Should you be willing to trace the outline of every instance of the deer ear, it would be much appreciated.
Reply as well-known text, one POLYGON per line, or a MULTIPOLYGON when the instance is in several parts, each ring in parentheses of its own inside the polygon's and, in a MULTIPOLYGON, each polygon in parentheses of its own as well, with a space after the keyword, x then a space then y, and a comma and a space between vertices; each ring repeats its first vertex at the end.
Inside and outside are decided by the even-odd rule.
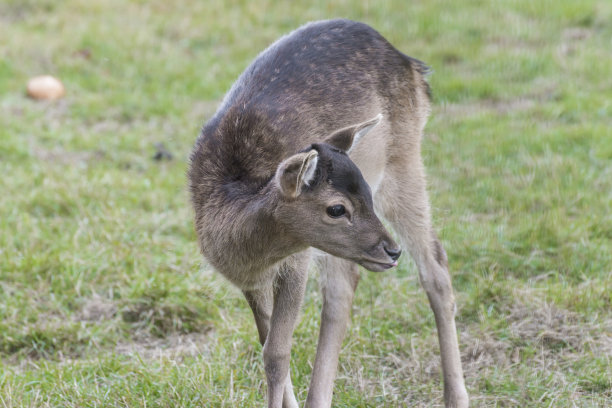
POLYGON ((336 131, 326 138, 324 142, 333 146, 347 153, 356 145, 361 137, 362 137, 375 127, 382 119, 382 114, 380 114, 375 117, 364 122, 341 129, 336 131))
POLYGON ((318 153, 315 149, 310 151, 296 154, 281 162, 277 169, 275 177, 276 182, 280 189, 283 195, 292 198, 298 197, 304 185, 310 185, 314 179, 316 167, 318 162, 318 153))

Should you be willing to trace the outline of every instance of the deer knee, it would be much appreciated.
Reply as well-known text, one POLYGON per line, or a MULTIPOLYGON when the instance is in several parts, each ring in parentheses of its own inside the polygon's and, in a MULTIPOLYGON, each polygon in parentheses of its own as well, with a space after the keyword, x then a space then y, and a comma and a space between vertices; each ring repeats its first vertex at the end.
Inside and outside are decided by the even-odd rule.
POLYGON ((422 285, 433 307, 437 309, 440 308, 444 310, 447 310, 454 314, 456 308, 452 285, 449 273, 446 268, 441 267, 439 264, 432 262, 424 269, 420 276, 422 285))
POLYGON ((355 285, 349 282, 344 282, 343 286, 327 287, 323 287, 323 301, 322 318, 328 321, 344 321, 350 313, 354 297, 354 291, 355 285))
POLYGON ((340 294, 328 295, 324 297, 324 302, 321 317, 325 322, 335 322, 340 323, 346 321, 350 314, 353 298, 353 293, 344 293, 340 294))
POLYGON ((350 313, 354 297, 354 294, 359 281, 359 274, 355 267, 354 273, 347 273, 340 276, 324 276, 322 288, 323 301, 324 301, 322 314, 322 318, 328 320, 344 320, 350 313))
POLYGON ((264 346, 263 356, 265 372, 269 382, 278 383, 284 381, 288 374, 290 359, 290 353, 280 352, 282 351, 271 350, 267 347, 264 346))

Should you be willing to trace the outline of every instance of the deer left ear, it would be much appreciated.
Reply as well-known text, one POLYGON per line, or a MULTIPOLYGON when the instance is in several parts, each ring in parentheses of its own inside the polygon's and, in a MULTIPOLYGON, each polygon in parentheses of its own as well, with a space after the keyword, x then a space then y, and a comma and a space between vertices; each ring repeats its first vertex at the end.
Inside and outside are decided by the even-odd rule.
POLYGON ((276 182, 282 194, 287 197, 291 198, 295 198, 299 196, 304 185, 309 186, 314 181, 315 177, 318 160, 318 152, 315 150, 309 150, 308 152, 298 153, 286 159, 278 166, 275 177, 276 182))
POLYGON ((362 137, 374 128, 382 120, 382 114, 378 114, 377 116, 367 121, 344 128, 336 131, 326 138, 323 142, 333 146, 347 153, 351 151, 358 142, 361 137, 362 137))

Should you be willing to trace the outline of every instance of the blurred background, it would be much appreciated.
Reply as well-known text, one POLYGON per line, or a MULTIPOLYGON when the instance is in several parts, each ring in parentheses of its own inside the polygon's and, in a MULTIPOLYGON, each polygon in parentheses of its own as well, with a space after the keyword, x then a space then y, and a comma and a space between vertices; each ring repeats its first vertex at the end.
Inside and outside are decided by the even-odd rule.
MULTIPOLYGON (((230 85, 257 54, 280 36, 311 20, 344 17, 369 23, 400 50, 431 65, 434 106, 423 145, 435 224, 448 253, 458 304, 457 321, 467 386, 475 407, 607 407, 612 403, 612 3, 604 0, 484 1, 321 1, 307 2, 238 1, 0 0, 0 403, 3 407, 84 406, 263 406, 266 384, 252 315, 241 295, 210 270, 198 254, 185 178, 189 152, 201 126, 213 113, 230 85), (39 75, 52 75, 64 85, 55 101, 27 97, 28 80, 39 75)), ((341 357, 334 398, 335 407, 443 407, 441 375, 435 323, 411 260, 404 256, 398 269, 377 275, 363 271, 341 357)), ((314 270, 295 337, 291 371, 299 401, 305 399, 316 343, 321 302, 314 270)))

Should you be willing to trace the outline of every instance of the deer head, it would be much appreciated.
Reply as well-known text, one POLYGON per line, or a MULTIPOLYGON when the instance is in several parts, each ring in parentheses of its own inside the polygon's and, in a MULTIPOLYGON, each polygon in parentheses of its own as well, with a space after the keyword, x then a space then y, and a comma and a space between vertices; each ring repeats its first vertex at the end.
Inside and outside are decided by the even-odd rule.
POLYGON ((373 119, 336 131, 325 139, 323 143, 314 144, 281 162, 276 171, 275 182, 281 197, 274 214, 277 221, 285 227, 297 240, 335 256, 353 261, 372 271, 381 271, 395 266, 402 251, 388 233, 374 212, 371 190, 357 166, 352 162, 347 153, 358 143, 360 138, 377 125, 383 116, 379 115, 373 119))

